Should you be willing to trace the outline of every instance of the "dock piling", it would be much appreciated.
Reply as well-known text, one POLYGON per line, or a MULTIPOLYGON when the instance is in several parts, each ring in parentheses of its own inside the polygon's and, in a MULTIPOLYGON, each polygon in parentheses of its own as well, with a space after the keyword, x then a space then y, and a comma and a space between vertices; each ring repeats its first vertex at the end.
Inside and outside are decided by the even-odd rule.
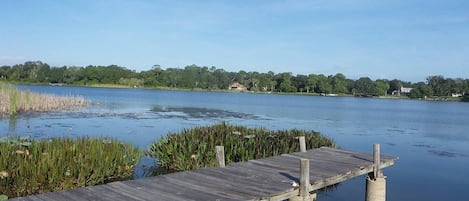
POLYGON ((300 152, 306 152, 306 147, 305 136, 300 136, 299 138, 300 152))
MULTIPOLYGON (((312 201, 316 200, 316 193, 310 194, 310 167, 309 160, 307 159, 301 158, 300 161, 300 176, 299 195, 288 199, 290 200, 288 201, 312 201)), ((299 137, 300 152, 306 152, 306 144, 304 135, 299 137)))
POLYGON ((369 174, 368 175, 366 179, 366 201, 385 201, 386 199, 386 178, 382 172, 381 173, 380 165, 381 161, 380 160, 380 148, 379 144, 374 144, 373 149, 373 158, 374 162, 373 167, 373 172, 369 174))
POLYGON ((382 173, 381 174, 380 165, 380 145, 378 144, 374 144, 373 147, 373 152, 374 168, 373 175, 374 173, 374 178, 376 178, 380 177, 382 173))
POLYGON ((224 146, 216 146, 216 159, 218 162, 218 167, 225 167, 225 161, 224 146))
POLYGON ((310 171, 309 160, 307 159, 300 159, 300 187, 299 191, 300 197, 308 197, 309 195, 309 188, 310 184, 309 180, 310 178, 309 169, 310 171))
POLYGON ((314 193, 312 197, 309 193, 310 185, 310 169, 309 160, 307 159, 302 159, 304 158, 300 159, 300 180, 299 191, 299 195, 288 199, 290 200, 288 201, 311 201, 315 200, 316 196, 314 193))

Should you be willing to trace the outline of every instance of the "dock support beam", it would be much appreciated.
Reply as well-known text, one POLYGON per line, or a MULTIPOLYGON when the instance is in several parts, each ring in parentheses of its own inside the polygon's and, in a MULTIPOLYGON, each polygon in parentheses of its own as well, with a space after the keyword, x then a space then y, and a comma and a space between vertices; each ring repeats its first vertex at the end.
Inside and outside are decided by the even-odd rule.
POLYGON ((224 146, 216 146, 216 159, 218 163, 218 167, 225 167, 225 161, 224 146))
POLYGON ((380 166, 380 148, 379 144, 374 144, 373 149, 374 169, 373 173, 371 173, 367 176, 366 181, 366 197, 365 201, 385 201, 386 199, 386 178, 381 171, 380 166))

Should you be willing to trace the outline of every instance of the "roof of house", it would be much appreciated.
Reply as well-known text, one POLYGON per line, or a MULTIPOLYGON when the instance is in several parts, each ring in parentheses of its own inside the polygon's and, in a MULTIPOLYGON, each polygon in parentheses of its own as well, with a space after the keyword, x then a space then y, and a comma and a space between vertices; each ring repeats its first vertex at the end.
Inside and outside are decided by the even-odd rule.
POLYGON ((401 87, 401 93, 410 93, 413 88, 411 88, 401 87))

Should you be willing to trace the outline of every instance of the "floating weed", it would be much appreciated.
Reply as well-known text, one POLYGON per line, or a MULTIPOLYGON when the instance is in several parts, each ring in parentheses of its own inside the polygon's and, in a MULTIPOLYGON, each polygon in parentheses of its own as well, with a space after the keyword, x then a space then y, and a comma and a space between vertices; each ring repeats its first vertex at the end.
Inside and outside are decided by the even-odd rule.
POLYGON ((150 145, 145 154, 155 159, 162 168, 166 168, 170 171, 177 171, 193 169, 204 167, 212 167, 216 165, 215 157, 215 146, 222 145, 225 147, 225 158, 227 163, 244 161, 294 152, 299 150, 298 136, 305 136, 308 149, 316 148, 324 146, 336 147, 335 143, 329 138, 325 137, 314 131, 292 130, 286 130, 272 131, 262 128, 249 128, 241 126, 236 126, 225 123, 201 127, 195 127, 191 129, 185 129, 180 133, 170 133, 157 141, 150 145))

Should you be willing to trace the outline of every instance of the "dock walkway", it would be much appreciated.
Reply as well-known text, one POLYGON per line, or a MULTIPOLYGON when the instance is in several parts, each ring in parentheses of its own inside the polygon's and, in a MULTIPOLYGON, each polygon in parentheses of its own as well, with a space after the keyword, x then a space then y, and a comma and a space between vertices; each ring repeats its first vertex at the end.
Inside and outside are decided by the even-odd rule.
MULTIPOLYGON (((303 152, 299 152, 245 162, 233 163, 225 167, 199 169, 140 179, 114 182, 106 184, 79 188, 72 190, 48 193, 26 197, 11 199, 13 201, 17 201, 92 200, 113 201, 152 200, 170 201, 203 200, 219 201, 232 200, 284 200, 298 195, 299 189, 296 184, 300 183, 300 159, 309 159, 310 172, 309 170, 310 185, 309 189, 311 192, 346 180, 355 177, 373 172, 374 168, 373 154, 363 153, 324 147, 303 152)), ((380 156, 379 169, 393 165, 397 157, 380 156)))

